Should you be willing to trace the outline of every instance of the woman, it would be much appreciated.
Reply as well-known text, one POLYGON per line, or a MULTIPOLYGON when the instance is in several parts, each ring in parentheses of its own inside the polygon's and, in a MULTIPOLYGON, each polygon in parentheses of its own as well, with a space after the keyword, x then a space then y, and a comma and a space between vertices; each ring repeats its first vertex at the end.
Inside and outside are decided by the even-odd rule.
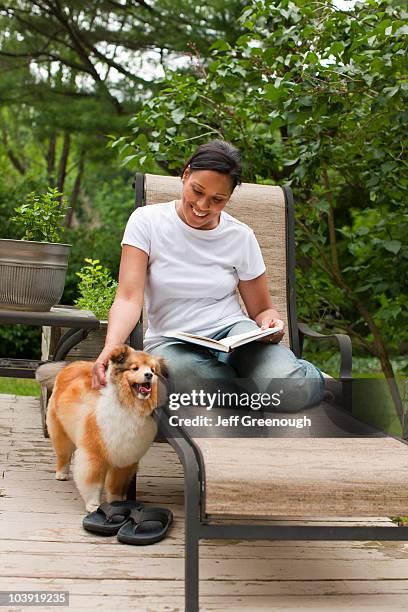
POLYGON ((138 208, 129 218, 123 238, 118 290, 110 311, 106 344, 94 367, 93 380, 94 389, 104 385, 108 354, 113 346, 125 341, 139 319, 145 293, 148 316, 148 328, 144 342, 144 350, 164 357, 168 364, 170 380, 178 391, 192 389, 199 385, 214 389, 222 384, 222 389, 235 390, 244 388, 266 393, 276 389, 276 380, 284 390, 279 410, 294 412, 320 401, 325 393, 322 374, 314 365, 297 358, 289 349, 279 343, 284 334, 284 330, 236 349, 229 355, 167 338, 162 335, 171 330, 185 331, 219 339, 254 329, 284 326, 269 294, 261 251, 253 231, 224 211, 235 187, 241 183, 241 160, 239 150, 224 141, 216 140, 200 146, 187 162, 182 174, 182 195, 180 200, 138 208), (237 287, 249 315, 242 313, 236 292, 237 287))

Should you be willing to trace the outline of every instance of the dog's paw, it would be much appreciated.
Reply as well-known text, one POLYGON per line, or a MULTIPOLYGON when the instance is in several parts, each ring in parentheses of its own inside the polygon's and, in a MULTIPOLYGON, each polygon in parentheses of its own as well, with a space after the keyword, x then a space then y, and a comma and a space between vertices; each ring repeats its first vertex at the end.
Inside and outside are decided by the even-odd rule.
POLYGON ((86 511, 89 513, 96 511, 100 504, 91 503, 87 503, 89 504, 86 504, 86 511))
POLYGON ((69 473, 67 472, 61 471, 57 471, 55 475, 55 477, 57 480, 64 481, 69 480, 69 473))

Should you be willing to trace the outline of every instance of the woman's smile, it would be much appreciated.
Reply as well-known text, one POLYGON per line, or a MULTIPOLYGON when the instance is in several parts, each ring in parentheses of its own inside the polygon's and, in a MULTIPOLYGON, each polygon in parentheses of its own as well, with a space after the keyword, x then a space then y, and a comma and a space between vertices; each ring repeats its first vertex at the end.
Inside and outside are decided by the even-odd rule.
POLYGON ((220 212, 213 204, 211 208, 206 210, 201 209, 198 204, 190 200, 184 202, 181 202, 178 209, 179 211, 179 215, 187 224, 196 229, 202 229, 204 230, 213 229, 219 224, 220 212))
POLYGON ((191 208, 194 214, 199 217, 203 217, 207 216, 208 213, 199 211, 195 206, 191 204, 191 208))

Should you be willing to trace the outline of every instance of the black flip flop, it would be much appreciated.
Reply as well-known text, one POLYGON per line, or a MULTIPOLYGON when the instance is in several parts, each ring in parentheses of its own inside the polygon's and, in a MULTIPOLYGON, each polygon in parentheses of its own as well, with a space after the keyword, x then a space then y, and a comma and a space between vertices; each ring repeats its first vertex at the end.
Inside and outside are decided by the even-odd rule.
POLYGON ((106 502, 102 503, 96 510, 87 515, 83 520, 83 527, 87 531, 101 535, 115 535, 123 525, 127 522, 132 510, 140 511, 143 507, 143 504, 131 500, 126 501, 115 501, 110 503, 106 502))
POLYGON ((160 507, 145 507, 139 510, 135 509, 131 510, 126 523, 119 529, 117 536, 118 541, 128 544, 137 545, 146 545, 156 543, 164 538, 173 519, 173 515, 170 509, 160 507))

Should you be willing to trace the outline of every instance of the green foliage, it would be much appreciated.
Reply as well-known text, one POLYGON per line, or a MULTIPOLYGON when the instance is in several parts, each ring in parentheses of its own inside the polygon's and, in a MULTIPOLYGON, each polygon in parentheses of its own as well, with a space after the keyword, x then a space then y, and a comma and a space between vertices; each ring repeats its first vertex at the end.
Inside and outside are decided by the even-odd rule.
MULTIPOLYGON (((113 277, 117 277, 118 272, 121 249, 120 241, 124 226, 111 231, 105 228, 95 228, 89 229, 84 223, 72 230, 67 230, 66 235, 67 240, 73 247, 70 256, 63 296, 60 303, 69 304, 73 304, 78 292, 79 279, 76 273, 81 269, 84 260, 88 253, 92 253, 93 257, 103 261, 106 266, 110 271, 113 277)), ((132 209, 128 209, 128 217, 132 209)))
POLYGON ((86 207, 81 203, 77 211, 78 223, 72 228, 66 230, 66 239, 72 246, 63 297, 61 303, 72 304, 77 295, 78 277, 76 273, 82 267, 84 259, 91 254, 93 259, 100 259, 110 271, 113 277, 117 279, 121 252, 121 240, 126 222, 134 206, 134 193, 132 187, 132 174, 126 170, 111 169, 104 166, 95 165, 89 175, 84 182, 85 199, 90 201, 92 206, 86 207))
POLYGON ((33 191, 38 192, 47 188, 41 181, 36 181, 26 177, 21 181, 16 181, 14 176, 10 176, 10 172, 6 168, 6 163, 1 169, 1 156, 0 158, 0 217, 1 221, 0 228, 0 238, 13 239, 21 239, 21 229, 14 223, 11 220, 16 208, 27 198, 28 193, 33 191))
POLYGON ((94 260, 86 257, 85 261, 88 265, 82 267, 80 271, 75 274, 81 279, 78 286, 79 294, 79 298, 75 300, 75 305, 82 309, 87 309, 92 311, 99 320, 107 320, 110 307, 111 307, 115 296, 118 283, 113 279, 109 270, 101 265, 99 260, 94 260))
POLYGON ((0 355, 3 357, 15 357, 27 359, 41 359, 41 328, 37 327, 21 325, 2 325, 0 328, 0 355))
POLYGON ((61 235, 63 231, 63 223, 68 206, 62 196, 58 189, 49 187, 47 192, 40 195, 37 195, 33 192, 28 195, 25 203, 14 209, 17 214, 10 219, 17 224, 23 232, 22 240, 56 243, 61 241, 61 235))

